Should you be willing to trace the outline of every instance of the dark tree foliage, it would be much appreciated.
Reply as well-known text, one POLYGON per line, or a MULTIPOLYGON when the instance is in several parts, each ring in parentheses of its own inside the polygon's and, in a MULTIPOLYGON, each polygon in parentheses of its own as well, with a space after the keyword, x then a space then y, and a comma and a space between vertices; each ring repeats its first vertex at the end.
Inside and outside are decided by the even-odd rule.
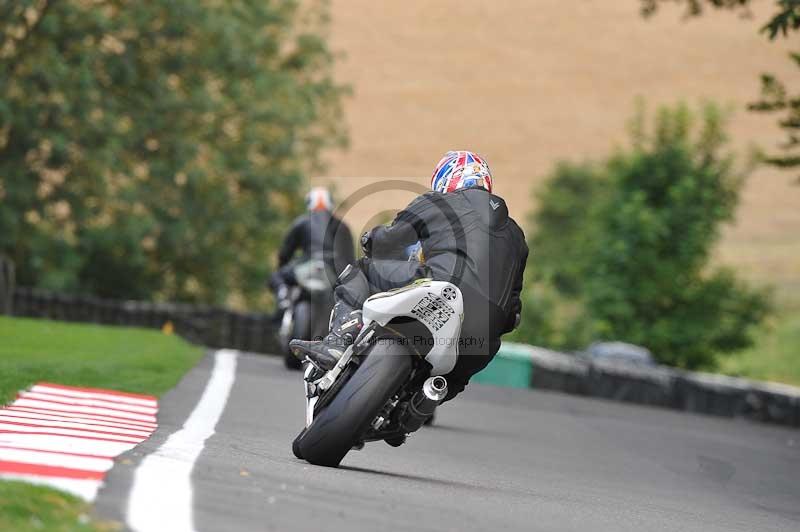
POLYGON ((598 217, 602 226, 585 291, 586 311, 593 321, 596 333, 604 339, 620 339, 649 347, 662 362, 689 368, 713 366, 714 354, 733 351, 752 345, 751 328, 765 317, 768 307, 766 295, 749 289, 728 270, 713 270, 709 265, 710 254, 719 237, 722 224, 732 220, 738 200, 742 179, 733 169, 731 157, 722 152, 725 140, 722 115, 713 107, 706 107, 698 134, 693 133, 693 117, 686 107, 661 109, 650 134, 643 125, 631 151, 610 159, 608 170, 614 190, 598 217))
POLYGON ((522 295, 523 310, 519 327, 505 339, 511 341, 551 347, 561 347, 563 343, 555 316, 557 301, 557 296, 549 286, 543 283, 529 280, 526 285, 522 295))
POLYGON ((703 13, 705 8, 726 9, 740 9, 745 10, 750 4, 752 0, 640 0, 642 13, 646 16, 654 14, 662 4, 681 4, 685 5, 687 16, 697 16, 703 13))
POLYGON ((233 293, 250 300, 259 293, 278 235, 295 205, 305 172, 318 163, 321 149, 342 143, 340 88, 331 79, 332 56, 324 39, 326 5, 312 2, 243 0, 20 0, 0 3, 0 252, 14 258, 20 284, 124 298, 160 298, 220 303, 233 293))
MULTIPOLYGON (((761 75, 762 90, 761 99, 749 105, 749 109, 759 112, 782 113, 783 117, 779 121, 779 126, 785 130, 787 138, 780 146, 780 152, 772 154, 764 154, 763 159, 766 163, 780 168, 793 169, 800 167, 800 93, 793 95, 789 94, 786 84, 770 74, 761 75)), ((800 70, 800 54, 791 52, 790 57, 800 70)), ((800 175, 797 182, 800 183, 800 175)))
POLYGON ((523 295, 523 311, 521 326, 510 339, 565 350, 579 349, 592 340, 591 331, 581 310, 587 276, 591 270, 594 246, 600 236, 601 224, 597 218, 611 191, 608 175, 601 165, 590 163, 577 164, 563 161, 558 163, 541 187, 536 189, 534 199, 537 206, 530 217, 529 225, 536 229, 530 234, 528 245, 532 251, 526 273, 526 285, 523 295))
POLYGON ((543 284, 556 290, 556 300, 546 302, 554 317, 549 326, 558 329, 550 336, 558 341, 558 347, 576 348, 589 339, 622 340, 649 347, 661 362, 688 368, 713 367, 715 355, 744 348, 752 343, 751 329, 764 319, 769 307, 767 294, 748 288, 729 271, 710 267, 710 255, 719 237, 722 224, 732 220, 743 179, 734 169, 732 159, 723 153, 725 139, 722 114, 714 107, 705 108, 699 129, 686 106, 660 110, 652 128, 647 128, 642 115, 635 121, 633 147, 616 155, 602 165, 560 165, 538 196, 541 202, 535 218, 537 226, 530 240, 534 251, 531 268, 538 273, 532 285, 547 296, 547 290, 534 285, 543 284), (564 321, 564 313, 573 317, 564 321))
POLYGON ((532 270, 536 279, 551 284, 561 293, 570 297, 578 295, 584 282, 589 257, 587 251, 598 237, 599 225, 594 222, 599 206, 603 204, 602 198, 610 191, 605 173, 595 165, 560 162, 534 197, 538 206, 531 217, 530 226, 537 228, 529 240, 529 247, 535 250, 535 266, 532 270), (552 237, 559 234, 564 240, 552 237))
MULTIPOLYGON (((750 110, 758 112, 776 113, 780 114, 779 125, 786 133, 786 139, 779 147, 780 152, 762 155, 766 163, 780 168, 791 169, 800 168, 800 93, 791 94, 784 83, 771 74, 761 74, 761 99, 748 106, 750 110)), ((787 38, 793 35, 800 27, 800 0, 776 0, 777 10, 761 30, 771 41, 780 36, 787 38)), ((642 0, 642 11, 645 16, 653 15, 661 4, 685 4, 687 17, 702 15, 705 8, 738 10, 749 15, 748 7, 753 0, 642 0)), ((791 53, 790 57, 796 67, 800 70, 800 53, 791 53)))

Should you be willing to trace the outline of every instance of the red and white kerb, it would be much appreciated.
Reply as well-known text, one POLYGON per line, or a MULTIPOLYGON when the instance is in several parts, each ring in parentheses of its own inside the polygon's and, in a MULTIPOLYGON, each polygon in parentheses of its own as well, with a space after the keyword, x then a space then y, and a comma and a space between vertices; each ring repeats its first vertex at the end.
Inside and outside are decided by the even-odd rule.
POLYGON ((19 480, 49 486, 66 491, 90 501, 94 499, 107 471, 111 468, 116 457, 147 439, 157 428, 158 403, 156 397, 99 389, 73 387, 40 382, 27 391, 20 392, 14 403, 0 409, 0 478, 19 480))

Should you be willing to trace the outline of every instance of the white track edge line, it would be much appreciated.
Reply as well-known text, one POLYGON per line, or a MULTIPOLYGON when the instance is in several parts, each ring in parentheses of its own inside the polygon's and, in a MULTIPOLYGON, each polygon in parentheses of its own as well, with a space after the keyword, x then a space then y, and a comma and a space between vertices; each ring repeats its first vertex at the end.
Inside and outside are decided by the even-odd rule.
POLYGON ((195 464, 203 449, 206 441, 215 431, 216 426, 224 410, 235 379, 237 351, 229 350, 220 350, 215 353, 214 366, 201 398, 180 430, 172 434, 156 451, 145 458, 134 473, 133 482, 127 505, 126 520, 129 527, 138 532, 169 530, 173 532, 194 532, 191 474, 195 464))

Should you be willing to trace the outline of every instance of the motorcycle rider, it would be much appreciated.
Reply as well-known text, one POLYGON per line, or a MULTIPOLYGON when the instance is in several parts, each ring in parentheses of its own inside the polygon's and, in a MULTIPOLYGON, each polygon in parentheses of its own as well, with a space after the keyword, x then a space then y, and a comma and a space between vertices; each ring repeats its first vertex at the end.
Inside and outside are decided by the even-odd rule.
POLYGON ((510 216, 504 200, 492 193, 492 176, 486 160, 471 151, 448 151, 436 166, 431 179, 431 191, 415 199, 387 226, 379 226, 361 236, 361 246, 365 256, 341 273, 335 289, 336 302, 331 319, 331 331, 321 342, 294 340, 289 344, 295 355, 325 370, 332 368, 349 345, 353 343, 362 326, 361 309, 366 299, 373 294, 405 286, 417 279, 424 278, 450 282, 461 288, 465 310, 457 365, 447 377, 449 387, 447 401, 463 390, 471 377, 489 363, 500 348, 500 336, 515 329, 519 323, 522 304, 520 297, 528 254, 524 233, 510 216), (397 260, 398 251, 418 243, 423 261, 397 260))
POLYGON ((305 197, 307 213, 295 219, 284 239, 278 253, 278 268, 271 276, 269 286, 276 295, 278 306, 274 319, 279 321, 285 309, 286 299, 290 287, 297 283, 294 277, 294 267, 297 262, 307 260, 314 257, 322 257, 332 279, 338 277, 347 266, 355 261, 354 246, 350 230, 344 222, 332 214, 333 202, 329 190, 323 187, 313 187, 305 197), (295 256, 299 251, 299 259, 294 260, 295 256))

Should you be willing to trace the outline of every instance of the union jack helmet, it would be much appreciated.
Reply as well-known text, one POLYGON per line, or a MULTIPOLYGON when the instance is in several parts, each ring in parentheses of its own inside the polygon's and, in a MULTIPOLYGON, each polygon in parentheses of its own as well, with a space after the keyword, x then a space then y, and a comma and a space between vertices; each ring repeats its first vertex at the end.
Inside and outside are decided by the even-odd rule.
POLYGON ((435 167, 431 180, 431 189, 439 192, 446 193, 465 188, 479 186, 492 193, 492 176, 487 161, 474 152, 461 150, 459 151, 448 151, 435 167))

